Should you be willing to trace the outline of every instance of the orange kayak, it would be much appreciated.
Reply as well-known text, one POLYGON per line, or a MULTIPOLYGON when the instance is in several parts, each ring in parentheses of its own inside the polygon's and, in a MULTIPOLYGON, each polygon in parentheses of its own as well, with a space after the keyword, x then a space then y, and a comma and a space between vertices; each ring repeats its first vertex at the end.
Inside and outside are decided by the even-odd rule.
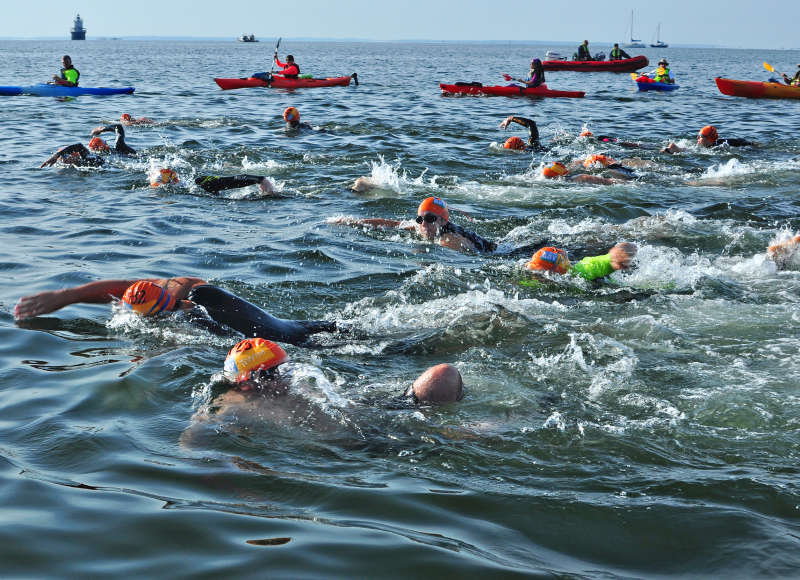
POLYGON ((720 92, 727 95, 740 97, 753 98, 792 99, 800 99, 800 87, 796 86, 786 85, 781 83, 750 81, 728 79, 717 77, 715 81, 720 92))

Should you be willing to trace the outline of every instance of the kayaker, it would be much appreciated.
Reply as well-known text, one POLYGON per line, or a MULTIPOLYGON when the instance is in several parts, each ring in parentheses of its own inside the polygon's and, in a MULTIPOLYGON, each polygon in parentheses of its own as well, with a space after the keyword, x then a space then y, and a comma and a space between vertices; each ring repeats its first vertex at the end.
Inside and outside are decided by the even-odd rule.
POLYGON ((70 55, 64 55, 62 58, 62 66, 60 76, 56 75, 52 77, 54 83, 58 85, 70 87, 77 87, 80 75, 80 72, 74 68, 70 55))
POLYGON ((517 123, 529 129, 529 137, 527 145, 518 137, 512 137, 505 141, 504 147, 508 149, 540 151, 545 151, 548 149, 541 144, 537 124, 531 119, 510 115, 505 120, 500 123, 500 127, 506 130, 510 123, 517 123))
POLYGON ((615 60, 628 59, 632 58, 630 55, 620 48, 618 43, 614 43, 611 51, 610 52, 609 60, 615 60))
POLYGON ((659 83, 674 84, 674 80, 671 76, 670 69, 666 67, 670 64, 663 58, 658 62, 658 67, 655 72, 653 78, 654 81, 659 83))
POLYGON ((260 191, 267 195, 276 195, 274 185, 269 178, 262 176, 243 174, 228 176, 221 176, 211 175, 199 176, 195 178, 195 184, 208 192, 216 194, 223 190, 240 188, 252 185, 258 185, 260 191))
POLYGON ((542 63, 540 59, 536 58, 531 61, 529 74, 527 80, 523 79, 512 79, 525 84, 527 88, 534 88, 542 85, 545 81, 545 75, 542 63))
POLYGON ((589 281, 606 277, 615 271, 629 269, 637 251, 636 245, 628 242, 621 242, 611 248, 607 254, 599 256, 586 257, 573 265, 570 261, 565 250, 552 247, 542 248, 535 252, 525 266, 526 269, 534 271, 548 271, 560 274, 577 275, 589 281))
POLYGON ((153 120, 145 117, 133 118, 129 113, 123 113, 120 118, 120 123, 130 126, 133 125, 147 125, 154 124, 153 120))
POLYGON ((89 149, 105 152, 111 152, 122 155, 136 155, 136 151, 125 143, 125 133, 122 124, 110 124, 112 125, 100 126, 91 131, 91 136, 95 138, 90 141, 89 149), (115 143, 113 149, 109 148, 105 141, 96 136, 104 132, 109 132, 114 131, 116 135, 115 143), (97 145, 92 145, 94 141, 97 145))
POLYGON ((784 81, 787 85, 800 86, 800 64, 798 64, 798 69, 794 75, 791 79, 785 74, 782 74, 784 81))
POLYGON ((286 123, 286 128, 291 130, 308 129, 314 129, 310 124, 300 121, 300 113, 296 107, 290 106, 285 109, 283 113, 283 118, 286 123))
POLYGON ((104 161, 103 158, 92 153, 87 147, 80 143, 77 143, 61 148, 44 162, 40 165, 40 169, 58 163, 75 167, 97 167, 103 165, 104 161))
POLYGON ((332 332, 336 330, 336 322, 327 320, 305 321, 279 319, 244 299, 196 277, 176 277, 168 279, 122 279, 91 282, 80 286, 53 291, 46 291, 20 298, 14 310, 15 319, 26 319, 49 313, 75 303, 109 303, 119 300, 122 306, 136 314, 147 317, 181 310, 192 311, 198 305, 203 307, 195 320, 201 325, 220 334, 225 330, 212 324, 223 325, 250 337, 256 336, 294 344, 303 343, 310 335, 322 332, 332 332))
POLYGON ((584 40, 582 44, 578 47, 578 51, 575 60, 582 61, 590 61, 594 60, 591 55, 588 44, 588 40, 584 40))
POLYGON ((421 202, 417 212, 416 223, 405 220, 396 220, 377 218, 335 218, 329 223, 354 226, 366 226, 374 228, 397 228, 407 230, 415 230, 421 236, 427 240, 434 241, 440 245, 452 249, 473 251, 486 253, 495 251, 497 247, 496 243, 481 237, 477 234, 449 221, 449 211, 445 201, 437 197, 428 197, 421 202))
MULTIPOLYGON (((753 143, 744 139, 738 138, 731 138, 719 139, 717 128, 712 125, 707 125, 700 130, 697 136, 697 146, 705 148, 711 148, 719 146, 726 146, 736 147, 753 145, 753 143)), ((673 142, 670 142, 669 145, 660 150, 663 153, 668 153, 673 154, 687 150, 673 142)))
POLYGON ((282 76, 288 79, 297 79, 300 73, 299 66, 295 63, 293 55, 286 55, 286 63, 283 63, 279 60, 277 50, 274 54, 275 63, 280 67, 282 67, 282 72, 274 73, 273 74, 282 76))

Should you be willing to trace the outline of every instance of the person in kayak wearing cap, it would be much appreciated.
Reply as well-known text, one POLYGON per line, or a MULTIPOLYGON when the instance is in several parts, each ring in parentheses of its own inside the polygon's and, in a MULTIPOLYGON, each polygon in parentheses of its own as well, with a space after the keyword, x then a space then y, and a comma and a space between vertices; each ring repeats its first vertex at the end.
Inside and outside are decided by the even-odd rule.
POLYGON ((525 269, 533 271, 547 271, 559 274, 568 274, 578 276, 590 281, 609 276, 615 271, 629 269, 637 251, 636 245, 628 242, 621 242, 611 248, 608 253, 600 256, 585 257, 575 264, 571 263, 565 250, 559 248, 547 247, 539 249, 526 264, 525 269))
POLYGON ((658 67, 655 72, 653 78, 654 81, 659 83, 674 84, 674 80, 671 76, 670 70, 668 67, 669 63, 663 57, 658 63, 658 67))
POLYGON ((128 126, 137 125, 147 125, 154 124, 153 120, 146 117, 134 118, 128 113, 125 113, 120 116, 120 123, 128 126))
POLYGON ((286 55, 286 63, 283 63, 279 60, 277 50, 274 54, 274 60, 277 65, 282 68, 282 72, 274 73, 273 74, 282 76, 288 79, 297 79, 300 73, 299 67, 295 62, 293 55, 286 55))
POLYGON ((310 124, 300 121, 300 113, 296 107, 290 106, 285 109, 283 113, 283 118, 286 123, 286 130, 314 129, 310 124))
POLYGON ((543 168, 542 175, 548 179, 556 179, 561 178, 580 183, 603 185, 610 185, 635 178, 637 174, 632 170, 623 166, 606 155, 594 154, 581 161, 577 161, 571 164, 569 169, 563 162, 556 162, 543 168), (587 169, 603 168, 609 177, 585 173, 571 174, 569 170, 582 166, 587 169))
POLYGON ((515 123, 527 128, 529 132, 529 138, 527 144, 520 138, 515 136, 507 139, 504 144, 504 148, 515 150, 542 151, 546 151, 548 148, 541 144, 537 125, 534 120, 523 117, 519 117, 514 115, 510 115, 500 123, 500 127, 506 130, 511 123, 515 123))
MULTIPOLYGON (((727 145, 732 147, 747 146, 753 145, 753 143, 744 139, 736 138, 729 138, 719 139, 717 128, 712 125, 707 125, 700 130, 697 136, 697 146, 705 148, 710 148, 727 145)), ((675 143, 670 141, 669 145, 660 150, 663 153, 668 153, 672 154, 684 151, 687 149, 679 146, 675 143)))
POLYGON ((589 48, 588 40, 584 40, 582 44, 578 48, 578 50, 574 60, 583 61, 590 61, 594 60, 591 55, 589 48))
POLYGON ((109 125, 100 126, 90 131, 93 138, 90 142, 89 149, 105 152, 111 152, 122 155, 135 155, 138 153, 125 142, 125 132, 122 124, 117 123, 109 125), (116 136, 115 142, 113 148, 110 148, 106 142, 98 137, 100 133, 114 131, 116 136))
POLYGON ((80 72, 74 67, 70 56, 65 54, 62 58, 62 67, 59 75, 54 75, 52 78, 53 82, 58 85, 70 87, 77 87, 80 75, 80 72))
POLYGON ((631 57, 630 55, 620 48, 618 43, 614 43, 609 55, 609 60, 613 60, 630 59, 631 57))
POLYGON ((445 201, 437 197, 428 197, 421 202, 417 210, 416 224, 405 220, 395 220, 379 218, 338 218, 330 222, 343 225, 366 226, 377 228, 398 228, 408 230, 415 230, 421 236, 427 240, 434 241, 440 245, 454 250, 468 250, 487 253, 497 250, 497 244, 480 236, 479 235, 449 221, 449 211, 445 201))
MULTIPOLYGON (((120 298, 123 307, 143 316, 151 316, 181 310, 191 310, 198 305, 202 307, 214 323, 228 327, 250 337, 257 336, 294 344, 302 344, 311 334, 336 331, 336 322, 323 320, 301 321, 276 318, 264 310, 238 296, 196 277, 178 277, 167 279, 120 279, 91 282, 80 286, 53 291, 46 291, 20 298, 14 310, 15 319, 26 319, 55 311, 72 304, 81 303, 108 303, 120 298)), ((222 332, 221 327, 204 325, 214 332, 222 332)))

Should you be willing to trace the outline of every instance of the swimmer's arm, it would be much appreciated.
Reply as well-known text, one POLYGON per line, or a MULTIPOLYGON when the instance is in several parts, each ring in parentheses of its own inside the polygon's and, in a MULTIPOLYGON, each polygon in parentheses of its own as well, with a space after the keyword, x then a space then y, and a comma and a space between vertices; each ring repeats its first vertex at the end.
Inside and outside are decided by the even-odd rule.
POLYGON ((14 308, 14 317, 18 319, 29 318, 58 310, 66 306, 77 303, 110 303, 112 299, 121 297, 127 288, 139 280, 106 280, 93 282, 80 286, 53 291, 47 291, 32 295, 22 297, 14 308))
POLYGON ((685 148, 678 146, 675 142, 670 142, 667 146, 661 149, 660 152, 663 153, 673 154, 685 151, 685 148))
POLYGON ((120 135, 124 139, 125 134, 123 126, 120 123, 115 124, 99 126, 92 130, 90 134, 92 136, 96 136, 104 132, 114 131, 119 138, 120 135))
POLYGON ((76 152, 80 154, 82 158, 86 158, 90 153, 84 145, 80 143, 76 143, 63 148, 58 151, 40 165, 40 169, 47 166, 51 166, 57 162, 59 158, 65 155, 69 155, 76 152))
POLYGON ((240 175, 228 176, 224 177, 218 176, 200 176, 195 179, 195 183, 203 189, 211 193, 216 193, 223 190, 245 187, 251 185, 261 184, 266 177, 253 175, 242 174, 240 175))
POLYGON ((441 246, 460 251, 467 250, 476 250, 475 244, 467 238, 458 234, 447 233, 440 236, 438 242, 441 246))
MULTIPOLYGON (((362 226, 372 227, 376 229, 383 228, 399 228, 404 221, 379 218, 362 218, 342 217, 331 220, 330 222, 339 225, 362 226)), ((405 229, 413 229, 413 224, 409 227, 401 226, 405 229)))

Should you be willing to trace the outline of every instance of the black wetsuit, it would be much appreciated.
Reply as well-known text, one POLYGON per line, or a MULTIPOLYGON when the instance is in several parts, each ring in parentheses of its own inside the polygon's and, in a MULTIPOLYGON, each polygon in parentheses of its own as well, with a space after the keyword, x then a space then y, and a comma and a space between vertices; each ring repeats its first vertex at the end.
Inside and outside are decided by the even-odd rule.
POLYGON ((713 147, 723 146, 727 145, 733 147, 746 146, 753 145, 753 143, 744 139, 738 138, 726 138, 724 139, 717 139, 713 147))
POLYGON ((440 234, 454 234, 462 236, 474 244, 476 252, 477 251, 486 253, 495 251, 497 247, 497 243, 483 238, 477 234, 464 228, 463 227, 448 221, 440 230, 440 234))
POLYGON ((281 319, 275 317, 246 300, 213 285, 198 285, 193 288, 187 298, 192 302, 203 307, 214 321, 229 327, 249 337, 257 337, 280 342, 285 342, 296 345, 305 342, 310 335, 323 332, 332 332, 337 330, 336 322, 320 320, 314 321, 301 321, 281 319))
POLYGON ((200 187, 206 191, 215 194, 223 190, 230 189, 234 189, 259 184, 265 179, 263 176, 241 174, 230 176, 200 176, 195 179, 195 183, 200 187))
POLYGON ((541 144, 537 125, 532 119, 514 116, 510 121, 525 126, 529 131, 529 137, 527 145, 527 150, 540 151, 545 151, 548 149, 541 144))
POLYGON ((105 132, 114 131, 116 135, 115 143, 112 152, 122 155, 136 155, 138 152, 126 144, 125 139, 125 134, 123 126, 120 124, 113 124, 111 125, 103 126, 98 134, 105 132))
POLYGON ((58 151, 54 157, 63 163, 67 163, 65 159, 74 153, 80 154, 80 162, 76 163, 69 163, 70 165, 81 166, 97 167, 104 164, 104 159, 92 153, 87 147, 80 143, 76 143, 65 147, 58 151))

